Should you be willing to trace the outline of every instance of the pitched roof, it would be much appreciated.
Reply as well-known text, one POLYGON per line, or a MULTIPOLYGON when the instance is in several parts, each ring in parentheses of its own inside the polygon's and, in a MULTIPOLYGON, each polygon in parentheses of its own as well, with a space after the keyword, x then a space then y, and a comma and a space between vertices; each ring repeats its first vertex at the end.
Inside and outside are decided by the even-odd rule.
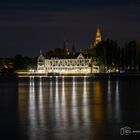
POLYGON ((90 58, 91 55, 87 54, 77 53, 73 54, 65 55, 53 55, 47 56, 44 58, 51 59, 74 59, 78 58, 79 59, 90 58))

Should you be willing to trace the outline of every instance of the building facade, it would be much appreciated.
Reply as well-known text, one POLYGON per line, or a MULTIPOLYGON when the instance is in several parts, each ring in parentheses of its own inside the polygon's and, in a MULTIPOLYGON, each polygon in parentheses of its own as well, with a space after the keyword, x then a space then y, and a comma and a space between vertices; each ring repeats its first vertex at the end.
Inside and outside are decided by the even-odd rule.
MULTIPOLYGON (((99 73, 99 66, 97 66, 95 62, 92 62, 92 60, 91 56, 85 56, 81 53, 76 56, 78 57, 64 58, 58 58, 57 56, 49 58, 45 58, 42 54, 42 52, 40 52, 40 55, 37 60, 37 72, 40 73, 44 73, 48 74, 50 73, 67 74, 86 74, 95 73, 99 73)), ((97 29, 94 43, 91 44, 91 48, 95 48, 98 43, 101 42, 101 35, 99 27, 97 27, 97 29)), ((69 51, 67 47, 67 43, 65 41, 64 46, 64 51, 67 56, 69 56, 69 51)), ((73 46, 72 54, 75 55, 74 47, 73 46)))
POLYGON ((47 73, 45 74, 53 73, 57 73, 61 75, 62 74, 84 74, 95 73, 99 73, 99 66, 96 66, 91 60, 91 58, 86 57, 86 58, 84 57, 82 53, 81 53, 75 58, 73 58, 63 59, 55 57, 49 58, 46 59, 42 54, 41 52, 40 55, 37 60, 37 72, 40 73, 47 73))

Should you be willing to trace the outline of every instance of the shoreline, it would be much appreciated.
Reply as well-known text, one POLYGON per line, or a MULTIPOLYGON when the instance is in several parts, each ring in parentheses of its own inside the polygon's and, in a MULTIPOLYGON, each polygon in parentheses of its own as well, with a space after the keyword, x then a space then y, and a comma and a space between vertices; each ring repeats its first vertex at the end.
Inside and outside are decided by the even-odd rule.
POLYGON ((5 79, 11 79, 15 78, 13 79, 17 78, 28 77, 34 76, 32 77, 89 77, 102 78, 106 78, 121 77, 140 77, 140 73, 102 73, 86 74, 71 74, 55 75, 39 74, 29 73, 31 74, 23 74, 7 73, 3 73, 5 74, 0 74, 0 80, 5 79))
POLYGON ((29 83, 29 78, 34 77, 35 79, 33 80, 37 81, 41 78, 44 81, 48 81, 53 80, 51 81, 56 81, 56 78, 58 78, 58 80, 62 81, 64 79, 68 82, 69 82, 74 78, 76 78, 76 81, 84 81, 82 80, 86 78, 86 80, 90 81, 94 81, 98 80, 101 81, 105 81, 112 80, 110 81, 119 80, 127 80, 136 79, 140 79, 140 74, 131 74, 133 73, 125 74, 127 73, 120 74, 112 73, 114 74, 101 73, 97 73, 99 74, 90 75, 92 74, 88 75, 67 75, 55 76, 39 75, 24 75, 10 74, 6 74, 0 75, 0 84, 5 83, 13 83, 13 84, 15 83, 28 81, 29 83))
POLYGON ((140 77, 140 73, 101 73, 87 74, 63 74, 59 75, 55 74, 50 75, 44 74, 35 74, 31 73, 33 74, 17 74, 17 77, 30 77, 31 76, 38 77, 42 76, 40 77, 74 77, 72 76, 79 77, 86 77, 84 76, 89 77, 140 77))

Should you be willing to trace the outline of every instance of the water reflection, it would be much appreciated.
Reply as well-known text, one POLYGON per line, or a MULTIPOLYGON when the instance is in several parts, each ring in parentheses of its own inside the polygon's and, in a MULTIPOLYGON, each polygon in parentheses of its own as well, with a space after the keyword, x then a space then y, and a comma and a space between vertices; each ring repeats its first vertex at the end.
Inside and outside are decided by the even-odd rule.
POLYGON ((67 116, 66 112, 67 114, 66 108, 66 104, 65 91, 65 79, 63 75, 62 80, 62 90, 61 103, 61 107, 62 119, 62 121, 63 119, 62 124, 65 128, 67 124, 67 116))
POLYGON ((116 121, 120 121, 121 117, 120 119, 120 103, 119 90, 119 81, 117 79, 116 83, 116 87, 115 98, 115 113, 116 121))
POLYGON ((89 106, 88 99, 87 86, 87 82, 86 78, 88 77, 84 76, 83 85, 83 105, 82 109, 83 113, 82 115, 83 117, 83 122, 86 126, 88 124, 89 120, 89 108, 88 104, 89 106))
POLYGON ((32 140, 35 140, 36 138, 34 134, 36 132, 37 126, 37 118, 36 114, 37 116, 36 112, 37 114, 36 110, 37 111, 36 107, 35 96, 35 88, 34 77, 32 76, 30 76, 30 82, 29 86, 30 84, 29 89, 29 105, 28 110, 29 108, 28 112, 29 110, 28 116, 29 114, 29 122, 30 126, 29 129, 30 133, 29 131, 30 135, 30 139, 32 140))
POLYGON ((111 82, 109 78, 108 81, 108 93, 107 91, 108 95, 107 93, 107 100, 109 104, 111 100, 111 82))
POLYGON ((35 91, 34 78, 35 77, 31 76, 30 79, 29 95, 29 118, 32 125, 35 125, 36 121, 35 122, 36 118, 36 111, 35 98, 35 91))
POLYGON ((112 98, 111 93, 111 83, 110 79, 108 79, 108 83, 107 88, 108 86, 107 91, 107 108, 108 116, 108 120, 111 120, 112 112, 112 103, 111 105, 112 101, 112 100, 111 96, 112 98))
POLYGON ((72 114, 71 113, 72 117, 72 123, 74 127, 77 127, 78 123, 78 112, 76 104, 77 106, 77 100, 76 96, 77 98, 76 87, 76 80, 75 76, 73 76, 72 89, 72 107, 71 105, 72 112, 71 110, 72 114))
POLYGON ((19 84, 19 96, 18 100, 19 104, 19 117, 23 118, 19 120, 21 126, 25 133, 25 138, 28 134, 27 140, 36 140, 55 139, 57 140, 66 139, 70 140, 71 138, 78 139, 94 139, 98 138, 100 139, 102 135, 104 135, 106 124, 112 124, 112 122, 119 123, 121 120, 120 90, 120 89, 118 80, 114 81, 109 80, 103 81, 91 79, 93 80, 89 80, 89 77, 84 76, 80 78, 74 76, 70 78, 66 77, 57 77, 59 76, 53 77, 36 77, 30 76, 28 80, 30 80, 24 84, 19 84))
POLYGON ((75 76, 73 76, 72 87, 72 106, 76 106, 76 83, 75 76))
POLYGON ((53 89, 52 76, 50 76, 50 82, 49 80, 50 86, 49 92, 50 90, 49 98, 50 96, 49 100, 50 98, 50 107, 52 107, 53 97, 53 89))
POLYGON ((62 105, 65 109, 65 104, 66 106, 65 101, 65 80, 63 75, 62 80, 62 105))
POLYGON ((55 111, 55 118, 56 126, 59 127, 60 127, 61 118, 60 105, 59 94, 58 81, 58 76, 56 76, 55 79, 55 94, 54 92, 55 98, 55 109, 54 107, 55 111))
POLYGON ((121 120, 120 115, 120 99, 119 95, 120 97, 119 92, 119 82, 118 80, 114 81, 112 81, 108 80, 108 85, 107 100, 107 106, 108 116, 108 120, 116 119, 114 120, 118 122, 122 121, 121 120))
POLYGON ((93 101, 95 105, 93 109, 94 113, 94 115, 96 122, 97 125, 101 124, 103 120, 103 115, 104 107, 102 103, 103 103, 102 99, 103 93, 102 92, 101 83, 98 81, 97 80, 94 84, 94 101, 93 101))
POLYGON ((45 123, 44 118, 45 120, 44 115, 44 111, 43 98, 42 84, 42 78, 40 75, 39 88, 39 99, 38 106, 39 116, 39 120, 40 128, 43 128, 44 126, 44 121, 45 123), (40 122, 40 120, 41 120, 41 121, 40 122))
POLYGON ((59 95, 58 82, 58 77, 56 76, 55 91, 55 99, 56 109, 58 107, 59 109, 59 95))
POLYGON ((83 88, 83 104, 86 105, 87 105, 87 87, 86 89, 87 85, 85 84, 87 84, 86 80, 86 76, 84 76, 83 85, 84 85, 83 88))

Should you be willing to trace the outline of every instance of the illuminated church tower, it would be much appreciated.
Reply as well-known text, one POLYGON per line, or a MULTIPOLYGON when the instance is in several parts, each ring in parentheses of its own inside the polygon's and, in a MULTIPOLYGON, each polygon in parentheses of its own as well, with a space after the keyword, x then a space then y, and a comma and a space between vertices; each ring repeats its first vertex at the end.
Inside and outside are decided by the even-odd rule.
POLYGON ((94 43, 91 45, 91 48, 95 48, 98 43, 102 41, 101 36, 100 30, 99 27, 97 27, 95 39, 94 43))

